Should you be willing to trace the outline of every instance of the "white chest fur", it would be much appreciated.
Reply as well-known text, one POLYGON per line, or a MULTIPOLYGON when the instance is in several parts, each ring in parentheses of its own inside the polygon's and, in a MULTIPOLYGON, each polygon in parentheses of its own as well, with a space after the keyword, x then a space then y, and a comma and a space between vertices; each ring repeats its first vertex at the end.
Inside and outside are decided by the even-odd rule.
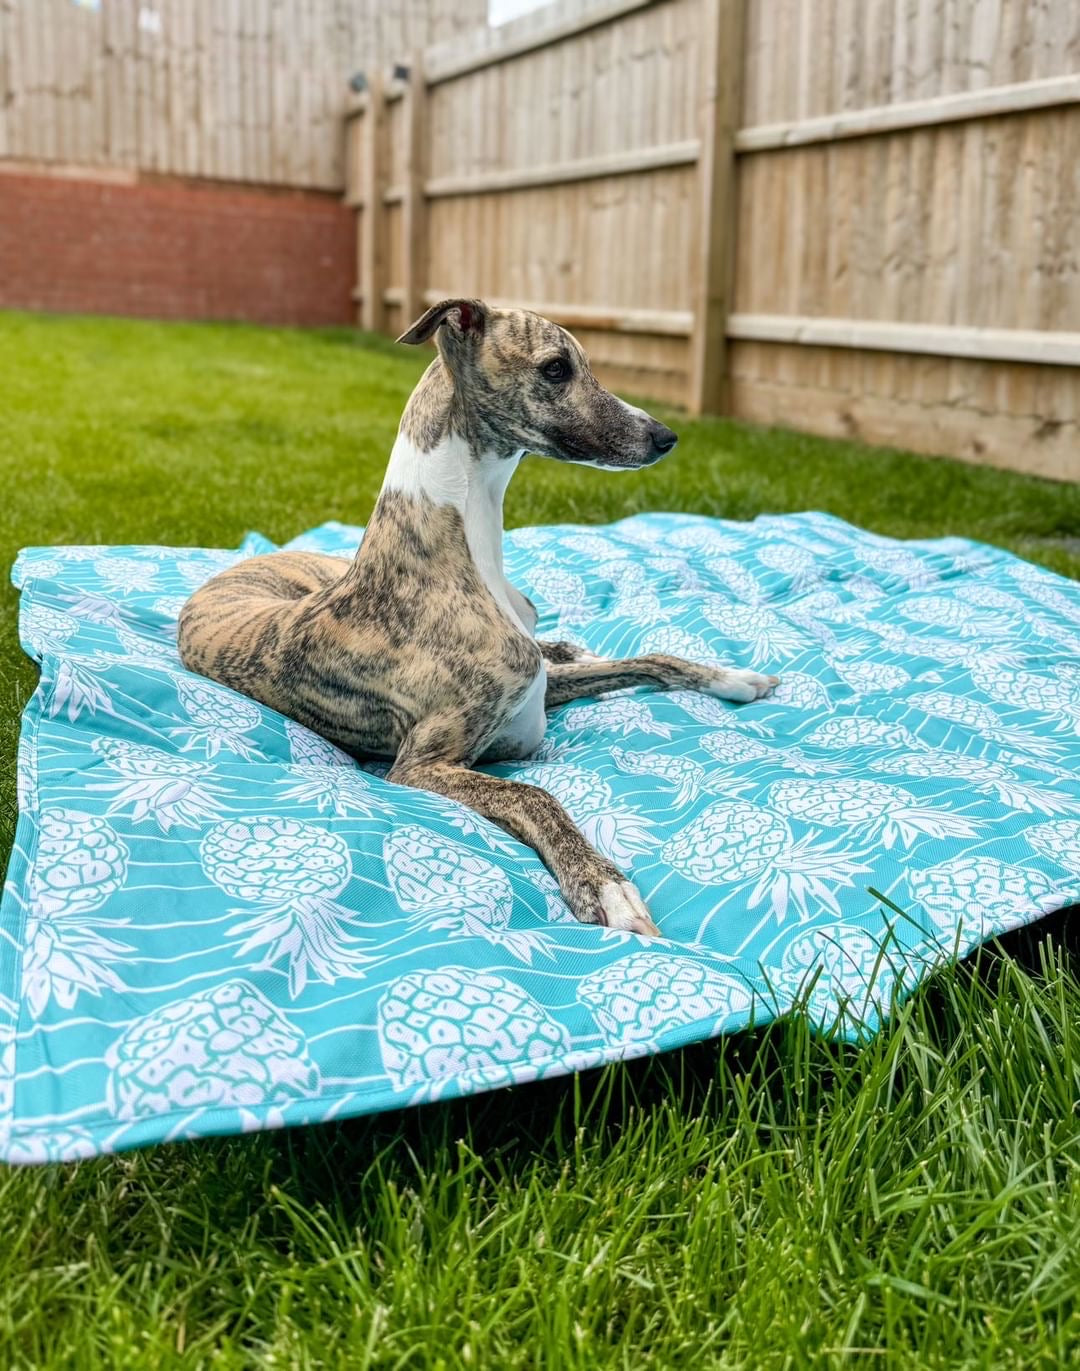
POLYGON ((502 551, 504 495, 508 484, 518 466, 522 453, 507 457, 476 455, 460 437, 447 436, 431 451, 420 451, 406 436, 398 434, 382 488, 414 496, 425 496, 439 505, 451 505, 461 512, 469 553, 489 593, 513 626, 532 637, 533 625, 525 621, 515 601, 520 599, 505 577, 502 551))

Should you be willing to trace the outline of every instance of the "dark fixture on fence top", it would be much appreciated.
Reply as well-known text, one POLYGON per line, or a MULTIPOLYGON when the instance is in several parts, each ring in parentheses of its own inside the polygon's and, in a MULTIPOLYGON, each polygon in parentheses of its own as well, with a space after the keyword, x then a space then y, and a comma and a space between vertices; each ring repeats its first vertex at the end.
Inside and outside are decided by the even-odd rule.
POLYGON ((349 79, 348 84, 351 90, 356 93, 361 93, 368 89, 368 81, 365 73, 361 71, 356 71, 349 79))
POLYGON ((410 66, 398 63, 394 65, 392 75, 393 79, 408 82, 410 78, 410 66))

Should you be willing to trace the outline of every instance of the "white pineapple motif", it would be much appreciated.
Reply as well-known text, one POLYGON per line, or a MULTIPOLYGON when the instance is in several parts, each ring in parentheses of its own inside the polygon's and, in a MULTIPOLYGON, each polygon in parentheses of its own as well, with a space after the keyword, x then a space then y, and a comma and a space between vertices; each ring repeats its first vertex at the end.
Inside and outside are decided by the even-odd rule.
POLYGON ((908 883, 914 900, 929 916, 948 942, 953 942, 959 930, 983 938, 1006 931, 1029 920, 1033 909, 1041 913, 1053 912, 1063 904, 1063 895, 1041 871, 1007 865, 996 859, 983 855, 965 854, 927 869, 908 873, 908 883))
MULTIPOLYGON (((840 910, 832 887, 853 886, 853 876, 871 871, 862 863, 866 853, 853 851, 846 835, 829 844, 822 841, 820 834, 812 833, 797 841, 785 819, 765 808, 742 800, 717 800, 663 846, 662 859, 686 878, 706 886, 729 885, 737 889, 756 881, 746 907, 754 909, 768 898, 776 920, 783 920, 790 902, 802 920, 811 916, 821 904, 839 916, 840 910)), ((699 941, 713 915, 708 916, 698 932, 699 941)))
POLYGON ((695 960, 646 951, 636 952, 581 979, 576 997, 590 1009, 606 1041, 610 1044, 652 1043, 664 1032, 710 1020, 710 1036, 732 1025, 730 1020, 748 1018, 754 994, 740 976, 716 971, 695 960))
POLYGON ((1065 727, 1071 725, 1080 733, 1080 672, 1074 673, 1068 666, 1058 667, 1050 674, 1008 669, 991 661, 974 661, 970 668, 972 679, 978 688, 992 699, 1015 708, 1025 708, 1038 713, 1056 716, 1065 727))
POLYGON ((798 593, 818 584, 823 580, 817 557, 811 551, 795 543, 778 542, 766 545, 757 552, 757 558, 764 565, 790 579, 789 592, 798 593))
POLYGON ((711 579, 721 581, 743 605, 747 606, 759 604, 765 597, 762 587, 751 573, 733 557, 713 557, 707 558, 704 564, 706 570, 711 579))
POLYGON ((319 813, 329 811, 340 819, 355 815, 371 818, 379 812, 381 806, 368 776, 355 764, 347 767, 336 764, 325 765, 310 764, 289 766, 287 770, 298 778, 295 784, 281 791, 280 799, 314 805, 319 813))
POLYGON ((578 921, 565 902, 557 882, 551 874, 544 869, 533 866, 525 875, 525 879, 543 894, 545 902, 545 915, 548 922, 559 922, 577 925, 578 921))
POLYGON ((63 575, 64 569, 64 562, 60 559, 49 555, 39 556, 23 553, 20 566, 21 578, 18 584, 21 590, 31 578, 40 580, 55 579, 63 575))
POLYGON ((639 732, 668 739, 673 735, 671 726, 656 719, 652 714, 648 700, 638 697, 616 696, 611 698, 598 700, 566 710, 561 719, 561 725, 569 729, 598 729, 627 736, 639 732))
POLYGON ((849 716, 825 720, 803 739, 803 746, 846 751, 866 747, 903 748, 913 752, 918 751, 922 746, 916 737, 905 727, 869 717, 849 716))
POLYGON ((744 547, 744 535, 726 532, 714 523, 703 523, 684 526, 669 534, 665 530, 657 529, 651 541, 663 541, 674 548, 698 551, 702 553, 721 555, 741 552, 744 547))
POLYGON ((938 573, 913 553, 905 549, 886 545, 866 548, 861 553, 861 559, 879 576, 891 581, 900 581, 906 583, 907 587, 914 590, 925 588, 935 584, 939 579, 938 573))
POLYGON ((824 621, 841 625, 862 624, 868 611, 864 600, 845 600, 834 590, 823 589, 803 596, 792 605, 785 607, 785 613, 793 619, 797 614, 799 626, 807 626, 811 623, 824 621))
POLYGON ((563 536, 559 541, 564 548, 598 562, 613 558, 627 558, 630 554, 629 549, 623 547, 615 540, 597 532, 583 530, 563 536))
POLYGON ((158 567, 153 562, 132 557, 108 555, 99 557, 93 563, 94 571, 106 587, 124 595, 134 592, 153 592, 157 587, 158 567))
POLYGON ((87 790, 114 794, 106 815, 125 814, 135 823, 153 819, 164 834, 174 826, 196 827, 221 817, 221 805, 216 797, 227 793, 206 779, 210 769, 206 763, 178 758, 152 745, 135 743, 122 739, 99 736, 91 740, 93 749, 122 779, 114 781, 87 781, 87 790))
POLYGON ((559 800, 589 842, 618 866, 628 865, 636 855, 653 851, 656 843, 652 822, 630 809, 616 805, 609 785, 595 771, 569 764, 554 765, 540 764, 525 767, 514 773, 517 780, 544 788, 559 800))
POLYGON ((772 736, 773 731, 765 725, 748 717, 743 711, 714 697, 695 691, 673 691, 664 693, 667 702, 675 704, 697 722, 712 728, 734 729, 763 736, 772 736))
POLYGON ((333 767, 351 768, 357 765, 348 754, 312 730, 291 719, 285 719, 284 724, 286 739, 289 745, 291 761, 295 767, 333 767))
POLYGON ((421 1094, 437 1093, 439 1085, 452 1082, 462 1091, 530 1079, 571 1050, 570 1034, 533 997, 505 977, 453 965, 438 970, 412 972, 391 985, 381 997, 377 1010, 379 1041, 384 1068, 394 1088, 421 1087, 421 1094))
POLYGON ((93 591, 82 589, 71 589, 64 592, 62 597, 70 613, 81 621, 121 628, 130 622, 130 612, 121 602, 93 591))
POLYGON ((27 811, 36 802, 37 788, 36 776, 37 768, 37 731, 24 730, 20 732, 17 748, 16 773, 16 784, 17 806, 20 811, 27 811))
POLYGON ((868 765, 876 771, 897 775, 963 781, 977 791, 995 796, 1003 804, 1018 812, 1039 812, 1056 814, 1080 811, 1080 799, 1058 794, 1023 782, 1017 773, 1000 762, 974 758, 940 749, 924 749, 912 755, 868 761, 868 765))
POLYGON ((944 595, 925 595, 899 601, 898 607, 904 616, 918 623, 947 628, 965 637, 1007 635, 1015 625, 1012 617, 998 611, 973 609, 970 602, 964 603, 944 595))
POLYGON ((1025 841, 1037 852, 1075 875, 1080 875, 1080 820, 1059 820, 1045 823, 1027 830, 1024 835, 1025 841))
POLYGON ((707 622, 723 637, 747 643, 751 664, 776 661, 806 650, 808 641, 805 635, 770 609, 744 605, 733 605, 719 596, 710 595, 702 597, 701 611, 707 622))
POLYGON ((699 741, 701 746, 720 762, 736 766, 765 759, 774 755, 770 747, 758 739, 744 736, 734 731, 726 730, 702 736, 699 741))
POLYGON ((287 961, 290 995, 296 999, 311 977, 329 985, 344 977, 361 978, 371 958, 357 949, 368 940, 346 931, 358 922, 357 914, 335 901, 353 876, 349 848, 341 836, 300 821, 271 816, 240 820, 225 820, 210 831, 201 842, 200 857, 206 877, 233 898, 263 907, 257 915, 226 930, 230 936, 248 936, 235 955, 246 956, 258 948, 267 949, 258 967, 268 969, 283 959, 287 961))
POLYGON ((71 1009, 80 993, 97 995, 104 989, 122 990, 126 987, 111 966, 133 948, 105 936, 98 930, 125 927, 127 920, 89 918, 85 915, 101 907, 122 888, 127 878, 129 851, 106 820, 88 814, 52 807, 41 812, 35 859, 30 878, 29 906, 25 929, 22 992, 34 1018, 40 1018, 53 998, 63 1009, 71 1009))
POLYGON ((305 1038, 254 986, 243 980, 233 980, 157 1009, 134 1022, 108 1048, 104 1059, 109 1070, 105 1103, 112 1116, 126 1121, 181 1110, 278 1105, 318 1096, 321 1076, 307 1049, 305 1038))
POLYGON ((916 797, 901 787, 859 778, 830 780, 826 782, 790 777, 777 783, 770 790, 770 802, 777 811, 789 817, 830 828, 845 827, 854 829, 867 838, 879 838, 887 849, 893 847, 898 840, 910 846, 922 834, 938 838, 977 836, 980 825, 963 817, 919 804, 916 797))
POLYGON ((958 587, 955 593, 958 598, 982 608, 998 610, 1015 617, 1023 618, 1029 614, 1030 608, 1018 596, 989 585, 978 583, 973 585, 965 585, 958 587))
POLYGON ((1080 624, 1080 601, 1072 584, 1043 569, 1027 563, 1018 563, 1008 567, 1008 572, 1022 587, 1026 595, 1075 623, 1080 624), (1069 593, 1064 593, 1067 586, 1069 593))
POLYGON ((92 666, 100 664, 89 658, 85 666, 63 658, 57 663, 52 693, 46 706, 47 716, 54 718, 64 713, 70 722, 74 722, 85 712, 92 716, 99 712, 115 714, 110 697, 96 679, 92 666))
POLYGON ((668 556, 654 556, 647 559, 646 566, 653 575, 663 577, 678 590, 682 592, 704 590, 707 584, 698 573, 684 558, 668 556))
POLYGON ((181 745, 181 751, 201 749, 209 759, 215 757, 223 747, 248 760, 258 756, 258 749, 244 735, 258 726, 262 718, 260 709, 254 702, 235 692, 203 680, 180 675, 176 680, 178 699, 192 721, 191 725, 169 729, 170 736, 187 739, 181 745))
POLYGON ((771 707, 791 708, 808 713, 824 712, 832 713, 833 705, 824 686, 812 676, 801 672, 787 672, 782 677, 780 683, 762 703, 771 707))
POLYGON ((124 627, 116 627, 115 631, 117 639, 131 657, 145 660, 156 666, 176 670, 180 668, 179 654, 175 641, 163 638, 158 634, 133 631, 124 627))
POLYGON ((673 802, 677 807, 686 804, 707 788, 707 776, 704 768, 689 758, 652 752, 644 753, 625 751, 619 748, 611 748, 612 759, 619 770, 631 775, 657 776, 678 789, 673 802))
POLYGON ((879 584, 872 579, 862 575, 853 575, 844 580, 844 590, 851 595, 857 603, 864 607, 862 611, 864 615, 878 606, 888 598, 887 593, 879 584))
POLYGON ((906 699, 908 705, 932 717, 970 729, 989 739, 1014 747, 1022 754, 1053 757, 1059 755, 1059 749, 1023 729, 1006 726, 990 706, 966 696, 953 695, 943 691, 913 694, 906 699))
MULTIPOLYGON (((771 747, 754 738, 747 737, 733 731, 724 731, 702 736, 699 744, 715 758, 727 766, 751 765, 758 762, 771 762, 773 766, 801 772, 806 775, 829 774, 835 772, 836 766, 831 762, 823 762, 808 756, 799 748, 781 748, 771 747)), ((723 787, 728 790, 732 788, 729 782, 723 787)))
POLYGON ((539 566, 532 569, 529 579, 533 591, 557 617, 560 624, 581 626, 587 623, 591 616, 585 584, 581 576, 556 566, 539 566))
POLYGON ((834 1012, 840 1004, 851 1002, 860 1019, 866 1014, 871 997, 880 1005, 890 993, 894 982, 893 969, 880 944, 867 929, 843 923, 809 929, 795 937, 786 947, 783 956, 783 970, 791 977, 794 992, 819 1014, 834 1012))
POLYGON ((698 635, 675 626, 667 625, 649 630, 643 637, 640 650, 643 654, 656 653, 677 656, 703 665, 720 666, 725 665, 706 641, 698 635))
POLYGON ((610 616, 629 618, 637 622, 648 622, 670 618, 670 611, 661 601, 654 584, 649 578, 645 568, 641 563, 630 561, 610 561, 596 567, 596 575, 614 585, 616 593, 608 608, 610 616))
POLYGON ((200 549, 194 557, 177 560, 174 564, 172 570, 181 583, 192 590, 197 589, 219 572, 230 568, 246 558, 247 554, 229 550, 200 549))
POLYGON ((550 954, 546 934, 513 932, 509 927, 514 903, 512 886, 505 872, 481 855, 416 825, 408 825, 387 836, 383 845, 383 857, 390 888, 400 908, 411 916, 411 921, 434 931, 445 930, 450 938, 479 937, 506 950, 528 964, 535 950, 550 954))
POLYGON ((894 623, 876 621, 867 628, 894 652, 916 658, 928 658, 936 662, 970 667, 981 661, 992 661, 1002 666, 1015 665, 1019 660, 1015 649, 1003 644, 991 644, 982 639, 945 638, 927 634, 916 634, 907 632, 894 623))
POLYGON ((433 809, 441 818, 468 838, 477 837, 491 850, 512 855, 519 855, 521 850, 514 839, 507 834, 492 821, 486 819, 456 801, 432 794, 428 799, 433 809))
POLYGON ((908 684, 911 679, 910 674, 902 667, 896 664, 867 661, 829 661, 844 682, 858 695, 879 692, 893 692, 908 684))
POLYGON ((168 620, 176 622, 184 606, 187 602, 187 596, 163 596, 154 600, 151 605, 152 610, 168 620))
POLYGON ((41 604, 30 604, 21 612, 20 623, 21 634, 38 655, 48 652, 57 653, 62 651, 70 639, 79 629, 78 620, 69 614, 41 604))

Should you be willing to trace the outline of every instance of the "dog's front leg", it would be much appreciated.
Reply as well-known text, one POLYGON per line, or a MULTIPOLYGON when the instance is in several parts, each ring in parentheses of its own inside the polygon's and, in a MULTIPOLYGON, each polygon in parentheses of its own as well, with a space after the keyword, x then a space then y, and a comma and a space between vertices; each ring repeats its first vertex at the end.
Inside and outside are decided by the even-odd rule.
POLYGON ((554 876, 571 911, 578 920, 653 936, 660 935, 639 893, 620 871, 588 843, 556 798, 538 787, 476 772, 442 753, 448 736, 461 735, 458 729, 445 730, 437 721, 425 721, 407 737, 388 776, 390 781, 443 795, 462 804, 501 826, 519 841, 533 848, 554 876))
POLYGON ((635 686, 651 685, 663 689, 683 689, 696 690, 727 700, 746 702, 763 697, 777 684, 779 678, 748 670, 708 667, 670 656, 653 654, 636 658, 590 662, 552 663, 548 668, 545 707, 549 708, 577 699, 635 686))

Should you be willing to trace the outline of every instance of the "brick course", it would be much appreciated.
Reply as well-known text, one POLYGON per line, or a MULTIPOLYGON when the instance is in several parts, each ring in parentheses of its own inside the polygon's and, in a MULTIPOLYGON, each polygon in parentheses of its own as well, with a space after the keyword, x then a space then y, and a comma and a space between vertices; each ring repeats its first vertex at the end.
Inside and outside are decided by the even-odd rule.
POLYGON ((5 170, 0 176, 0 308, 116 314, 178 319, 229 319, 271 324, 318 325, 349 323, 355 319, 351 296, 355 272, 354 216, 335 194, 158 178, 134 179, 129 183, 5 170))

